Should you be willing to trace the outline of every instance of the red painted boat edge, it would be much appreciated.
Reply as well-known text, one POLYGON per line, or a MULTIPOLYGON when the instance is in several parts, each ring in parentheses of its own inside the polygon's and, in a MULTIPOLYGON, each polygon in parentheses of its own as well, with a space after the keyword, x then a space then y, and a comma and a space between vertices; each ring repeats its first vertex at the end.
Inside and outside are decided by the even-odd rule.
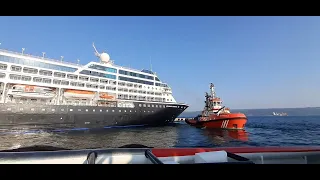
POLYGON ((194 153, 206 152, 215 151, 219 151, 223 150, 232 153, 258 153, 279 152, 309 152, 320 151, 320 146, 316 146, 318 147, 236 147, 216 148, 156 148, 152 149, 152 152, 155 156, 160 157, 181 156, 190 156, 196 154, 194 153))

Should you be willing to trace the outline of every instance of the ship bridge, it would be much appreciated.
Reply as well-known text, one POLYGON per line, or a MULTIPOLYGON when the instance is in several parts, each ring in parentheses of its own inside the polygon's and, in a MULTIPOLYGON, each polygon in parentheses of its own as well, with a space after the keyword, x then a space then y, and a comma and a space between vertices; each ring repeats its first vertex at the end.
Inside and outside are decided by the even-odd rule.
POLYGON ((144 69, 140 71, 146 73, 154 75, 156 74, 150 70, 144 69))

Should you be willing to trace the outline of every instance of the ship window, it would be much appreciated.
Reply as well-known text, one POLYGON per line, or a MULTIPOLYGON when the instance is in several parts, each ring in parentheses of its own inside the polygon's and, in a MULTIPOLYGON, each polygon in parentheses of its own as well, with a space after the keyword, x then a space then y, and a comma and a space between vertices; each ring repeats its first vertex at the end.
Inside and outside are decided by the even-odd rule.
POLYGON ((152 76, 145 75, 138 73, 131 72, 122 70, 119 70, 119 74, 121 74, 129 76, 142 78, 147 79, 154 80, 154 77, 152 76))
POLYGON ((29 68, 25 67, 24 69, 23 67, 23 72, 26 73, 37 74, 38 70, 33 68, 29 68))
POLYGON ((4 73, 0 73, 0 78, 5 78, 6 74, 4 73))
POLYGON ((60 84, 61 80, 53 80, 53 84, 60 84))
POLYGON ((51 79, 49 79, 43 78, 43 83, 49 83, 47 84, 51 83, 51 79))
POLYGON ((119 80, 132 82, 137 83, 145 84, 150 85, 154 85, 154 83, 149 81, 146 81, 138 79, 131 78, 120 76, 119 75, 119 80))
POLYGON ((76 75, 68 74, 67 77, 68 79, 72 79, 77 80, 78 76, 76 75))
POLYGON ((77 85, 80 87, 84 87, 86 85, 83 83, 78 83, 77 85))
POLYGON ((93 82, 99 82, 99 79, 97 78, 90 78, 90 81, 93 82))
POLYGON ((83 70, 79 73, 81 74, 92 75, 92 76, 103 77, 112 79, 116 79, 116 75, 107 74, 95 72, 93 71, 83 70))
POLYGON ((61 81, 61 85, 69 85, 69 81, 61 81))
POLYGON ((89 77, 81 76, 79 76, 79 80, 86 81, 90 80, 89 79, 89 77))
POLYGON ((42 78, 34 77, 33 80, 35 82, 42 82, 42 78))
POLYGON ((20 72, 22 68, 21 66, 16 66, 12 65, 11 68, 12 71, 20 72))
POLYGON ((21 76, 21 80, 24 81, 31 81, 31 76, 21 76))
POLYGON ((66 74, 65 73, 55 72, 54 74, 54 78, 55 77, 65 78, 66 76, 66 74))
POLYGON ((117 83, 117 81, 109 81, 109 84, 114 85, 118 84, 117 83))
POLYGON ((78 69, 76 68, 75 68, 64 66, 52 64, 30 60, 22 58, 15 58, 8 56, 0 55, 0 59, 3 61, 13 63, 25 65, 29 66, 38 67, 44 68, 57 70, 61 71, 74 72, 78 69))
POLYGON ((92 69, 102 70, 100 71, 105 71, 113 73, 117 73, 117 69, 106 67, 100 65, 92 64, 88 67, 92 69))
POLYGON ((42 70, 40 70, 39 73, 40 75, 51 76, 52 76, 52 71, 42 70))
POLYGON ((5 64, 0 64, 0 69, 2 70, 6 70, 7 69, 7 65, 5 64))
POLYGON ((108 80, 100 79, 100 83, 103 83, 108 84, 108 80))

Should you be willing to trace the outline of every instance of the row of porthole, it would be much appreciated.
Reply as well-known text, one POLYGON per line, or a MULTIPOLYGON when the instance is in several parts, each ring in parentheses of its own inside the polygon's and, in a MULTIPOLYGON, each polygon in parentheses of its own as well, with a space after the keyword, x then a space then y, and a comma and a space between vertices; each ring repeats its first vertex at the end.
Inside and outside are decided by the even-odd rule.
MULTIPOLYGON (((8 111, 10 111, 11 110, 11 108, 7 108, 8 111)), ((128 110, 128 112, 133 112, 133 110, 128 110)), ((32 111, 34 111, 34 108, 29 109, 32 111)), ((54 113, 55 109, 51 109, 51 111, 53 111, 54 113)), ((69 109, 69 111, 71 111, 72 113, 73 109, 69 109)), ((109 112, 108 108, 107 110, 105 110, 105 112, 109 112)), ((22 111, 23 110, 23 108, 20 108, 20 111, 22 111)), ((85 111, 88 112, 90 110, 86 109, 85 111)), ((102 109, 100 109, 100 112, 103 112, 103 110, 102 109)), ((123 110, 123 112, 127 112, 127 110, 123 110)), ((45 111, 46 109, 42 109, 42 111, 45 111)), ((92 111, 95 112, 95 109, 93 109, 92 111)), ((64 109, 61 109, 61 111, 64 111, 64 109)), ((81 109, 78 109, 78 111, 81 111, 81 109)), ((112 110, 112 112, 115 112, 115 110, 112 110)), ((119 112, 122 112, 122 110, 119 110, 119 112)), ((134 112, 138 112, 135 109, 134 112)), ((146 111, 143 111, 143 112, 146 112, 146 111)), ((150 111, 147 111, 147 112, 150 112, 150 111)), ((151 112, 154 112, 154 111, 151 111, 151 112)), ((139 111, 142 112, 142 111, 139 111)))
MULTIPOLYGON (((147 104, 148 105, 145 104, 141 105, 143 104, 139 104, 139 107, 143 107, 141 106, 146 107, 154 107, 159 108, 157 107, 161 108, 165 108, 167 106, 165 105, 161 106, 163 105, 155 105, 151 104, 153 105, 147 104)), ((177 108, 185 109, 187 107, 181 106, 177 106, 177 108)))
MULTIPOLYGON (((180 106, 176 106, 179 108, 183 109, 184 107, 184 109, 187 107, 180 106)), ((159 105, 160 109, 161 108, 165 108, 165 105, 161 106, 163 105, 159 105)), ((7 108, 8 111, 12 110, 10 109, 12 108, 7 108)), ((34 111, 34 108, 29 109, 32 111, 34 111)), ((52 109, 50 110, 54 112, 55 110, 56 109, 52 109)), ((22 109, 24 108, 20 108, 20 111, 24 110, 22 109)), ((73 109, 69 109, 69 111, 73 111, 73 109)), ((139 108, 140 107, 143 105, 139 104, 139 108)), ((146 107, 146 104, 143 104, 144 107, 146 107)), ((149 103, 147 106, 148 107, 150 107, 150 105, 149 103)), ((42 111, 43 111, 47 110, 43 108, 42 111)), ((155 105, 156 109, 158 106, 158 105, 155 105)), ((88 109, 84 110, 87 112, 88 112, 88 109)), ((61 109, 61 111, 64 111, 64 109, 61 109)), ((81 111, 81 109, 78 109, 78 111, 81 111)), ((93 112, 95 112, 95 109, 93 109, 93 112)), ((100 109, 100 112, 102 112, 102 109, 100 109)), ((151 106, 152 107, 154 107, 154 105, 151 106)), ((128 107, 126 108, 130 108, 132 107, 128 107)), ((108 112, 108 110, 105 111, 108 112)), ((114 112, 114 110, 111 111, 114 112)), ((121 112, 121 110, 118 111, 121 112)), ((125 109, 124 111, 126 111, 125 109)), ((130 111, 131 113, 131 110, 130 111)), ((136 110, 135 111, 136 113, 136 110)))

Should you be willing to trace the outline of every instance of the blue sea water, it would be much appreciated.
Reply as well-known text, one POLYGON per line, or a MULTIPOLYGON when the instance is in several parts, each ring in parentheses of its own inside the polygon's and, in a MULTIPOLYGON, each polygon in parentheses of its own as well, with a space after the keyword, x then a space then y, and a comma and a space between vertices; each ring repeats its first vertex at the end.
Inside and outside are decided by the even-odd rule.
POLYGON ((29 146, 40 145, 46 145, 72 149, 95 148, 104 148, 117 147, 128 144, 141 144, 152 147, 224 147, 247 146, 320 146, 320 116, 265 116, 261 117, 249 117, 246 127, 244 131, 216 130, 200 129, 190 126, 182 122, 163 127, 147 127, 125 128, 120 128, 97 130, 54 132, 18 133, 14 133, 2 134, 0 140, 0 149, 10 149, 29 146))

